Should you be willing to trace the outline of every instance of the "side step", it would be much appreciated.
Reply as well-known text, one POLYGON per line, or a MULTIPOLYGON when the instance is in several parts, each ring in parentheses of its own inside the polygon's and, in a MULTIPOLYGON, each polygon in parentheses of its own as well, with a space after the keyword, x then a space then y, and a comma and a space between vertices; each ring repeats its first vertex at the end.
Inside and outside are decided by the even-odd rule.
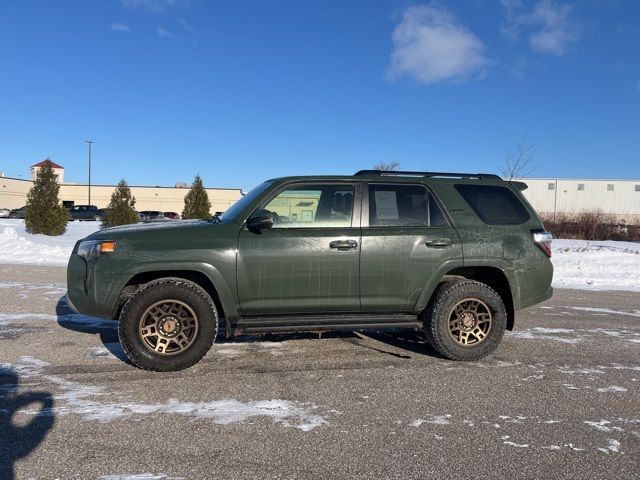
POLYGON ((367 329, 422 328, 422 323, 416 315, 396 314, 377 314, 341 314, 278 316, 251 317, 251 316, 240 317, 236 326, 235 335, 248 334, 275 333, 288 333, 367 329))

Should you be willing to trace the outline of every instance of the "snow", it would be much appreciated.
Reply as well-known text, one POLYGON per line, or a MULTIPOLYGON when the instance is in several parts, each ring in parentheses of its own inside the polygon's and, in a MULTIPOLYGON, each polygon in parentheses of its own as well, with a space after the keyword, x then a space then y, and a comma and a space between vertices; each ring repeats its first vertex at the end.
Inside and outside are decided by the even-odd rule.
POLYGON ((593 241, 556 239, 552 242, 554 273, 553 287, 558 288, 567 288, 587 290, 617 290, 640 291, 640 243, 632 242, 608 241, 593 241))
MULTIPOLYGON (((556 239, 552 243, 554 272, 553 287, 558 288, 568 288, 588 290, 619 290, 640 291, 640 243, 612 241, 589 241, 556 239)), ((69 222, 65 233, 57 237, 30 234, 26 232, 23 220, 13 219, 0 219, 0 264, 66 265, 75 242, 101 228, 99 222, 69 222)))
POLYGON ((109 401, 109 392, 106 388, 68 380, 58 375, 46 373, 48 362, 29 356, 22 356, 18 364, 0 363, 0 368, 14 371, 24 379, 32 378, 41 383, 45 382, 56 387, 53 395, 57 405, 50 410, 35 410, 24 409, 19 411, 26 413, 44 415, 61 415, 76 414, 88 421, 107 422, 152 414, 180 415, 210 421, 215 424, 226 425, 252 420, 259 417, 267 418, 284 427, 292 427, 307 432, 328 423, 325 416, 314 411, 318 408, 311 404, 279 399, 263 400, 243 402, 235 399, 227 399, 204 402, 188 402, 172 398, 163 403, 135 403, 121 397, 118 402, 109 401))
POLYGON ((66 265, 74 245, 79 239, 83 238, 99 229, 100 223, 95 221, 85 222, 69 222, 65 234, 58 236, 35 235, 27 232, 23 220, 15 219, 0 219, 0 263, 7 264, 56 265, 62 266, 66 265))

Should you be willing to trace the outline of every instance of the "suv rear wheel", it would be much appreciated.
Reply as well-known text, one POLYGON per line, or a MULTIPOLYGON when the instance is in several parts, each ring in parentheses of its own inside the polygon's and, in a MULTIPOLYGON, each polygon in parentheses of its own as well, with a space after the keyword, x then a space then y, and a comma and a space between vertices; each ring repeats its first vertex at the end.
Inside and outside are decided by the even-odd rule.
POLYGON ((186 280, 175 278, 167 278, 150 282, 137 291, 126 303, 120 315, 119 330, 120 343, 125 352, 135 365, 145 370, 162 371, 175 371, 187 368, 195 364, 208 352, 216 338, 218 326, 218 314, 214 303, 208 293, 198 285, 186 280))
POLYGON ((469 280, 443 283, 439 286, 423 315, 424 330, 428 341, 438 352, 447 358, 454 360, 468 361, 481 359, 495 350, 503 337, 507 322, 506 309, 500 296, 489 286, 480 282, 469 280))

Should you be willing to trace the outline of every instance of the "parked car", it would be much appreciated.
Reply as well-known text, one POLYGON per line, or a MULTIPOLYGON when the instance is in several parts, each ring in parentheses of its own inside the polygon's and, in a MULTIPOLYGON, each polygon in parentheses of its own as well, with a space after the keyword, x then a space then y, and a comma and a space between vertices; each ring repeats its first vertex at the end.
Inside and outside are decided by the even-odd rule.
POLYGON ((76 220, 83 221, 101 221, 104 217, 104 209, 99 209, 94 205, 75 205, 69 209, 69 219, 72 221, 76 220))
POLYGON ((9 217, 9 214, 11 210, 7 208, 0 208, 0 218, 5 218, 9 217))
POLYGON ((162 212, 158 211, 140 211, 139 214, 140 220, 143 222, 148 222, 164 218, 162 212))
POLYGON ((174 212, 163 212, 164 219, 165 218, 173 220, 178 220, 180 219, 180 215, 178 213, 174 212))
POLYGON ((115 227, 94 233, 77 243, 68 263, 68 300, 77 313, 119 320, 119 337, 124 351, 135 365, 147 370, 168 371, 184 369, 197 363, 212 346, 218 331, 218 322, 224 318, 226 335, 333 330, 388 329, 404 328, 423 331, 428 342, 444 357, 454 360, 478 360, 492 353, 499 344, 505 331, 514 328, 516 311, 551 298, 552 292, 551 236, 521 192, 527 185, 488 174, 408 172, 361 171, 352 176, 292 177, 267 180, 239 200, 220 217, 208 221, 115 227))
POLYGON ((17 209, 12 209, 9 213, 8 217, 14 219, 24 219, 26 214, 26 206, 24 206, 17 209))

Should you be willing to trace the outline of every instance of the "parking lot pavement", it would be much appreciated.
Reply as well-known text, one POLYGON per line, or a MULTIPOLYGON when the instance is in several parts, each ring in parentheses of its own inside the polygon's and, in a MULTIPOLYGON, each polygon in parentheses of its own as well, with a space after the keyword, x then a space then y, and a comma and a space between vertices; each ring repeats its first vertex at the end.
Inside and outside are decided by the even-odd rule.
POLYGON ((557 290, 552 301, 519 313, 515 332, 508 333, 495 354, 479 363, 458 363, 442 359, 413 332, 253 337, 218 343, 200 364, 186 371, 164 374, 144 372, 124 362, 114 323, 71 314, 63 303, 65 268, 2 265, 0 277, 0 478, 37 478, 123 479, 280 478, 586 478, 638 478, 640 470, 640 299, 639 293, 557 290))

